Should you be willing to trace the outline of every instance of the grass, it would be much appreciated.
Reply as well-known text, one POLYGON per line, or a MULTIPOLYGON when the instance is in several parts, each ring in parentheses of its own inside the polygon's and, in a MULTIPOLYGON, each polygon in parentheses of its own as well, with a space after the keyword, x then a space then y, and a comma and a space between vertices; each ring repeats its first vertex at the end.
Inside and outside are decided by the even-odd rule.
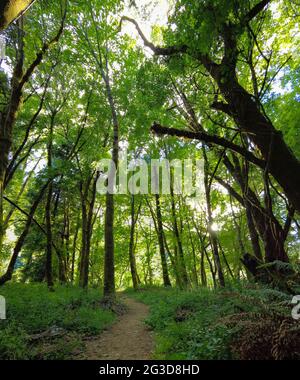
POLYGON ((151 288, 135 292, 128 290, 128 294, 150 306, 150 314, 146 322, 156 333, 156 349, 155 358, 163 360, 207 360, 214 359, 218 360, 235 359, 261 359, 300 358, 300 325, 291 319, 291 296, 278 291, 253 285, 237 285, 221 290, 202 289, 193 291, 182 291, 174 289, 151 288), (282 336, 276 340, 278 331, 282 331, 282 336), (282 325, 286 326, 286 330, 282 329, 282 325))
MULTIPOLYGON (((155 358, 164 360, 233 359, 300 359, 300 323, 291 318, 291 296, 282 292, 252 284, 236 284, 223 289, 215 290, 203 289, 183 291, 177 289, 149 288, 136 292, 127 289, 128 295, 150 306, 150 313, 146 322, 156 333, 156 347, 155 358)), ((0 359, 73 359, 84 347, 84 338, 98 334, 115 321, 116 314, 101 307, 100 301, 101 295, 99 290, 93 289, 87 291, 74 287, 57 287, 55 292, 49 292, 45 285, 8 284, 0 288, 0 292, 7 300, 7 321, 0 321, 0 359), (63 330, 62 336, 32 340, 32 336, 54 328, 63 330)))
POLYGON ((8 284, 0 289, 0 294, 6 298, 7 308, 7 321, 0 321, 0 359, 67 359, 72 358, 74 351, 80 351, 83 346, 83 340, 86 336, 99 334, 104 329, 114 322, 115 316, 112 312, 99 308, 101 295, 99 290, 93 289, 86 291, 76 287, 57 287, 55 292, 49 292, 45 285, 39 284, 30 285, 18 284, 8 284), (54 328, 63 329, 64 335, 56 338, 38 340, 34 343, 30 340, 31 336, 54 328))

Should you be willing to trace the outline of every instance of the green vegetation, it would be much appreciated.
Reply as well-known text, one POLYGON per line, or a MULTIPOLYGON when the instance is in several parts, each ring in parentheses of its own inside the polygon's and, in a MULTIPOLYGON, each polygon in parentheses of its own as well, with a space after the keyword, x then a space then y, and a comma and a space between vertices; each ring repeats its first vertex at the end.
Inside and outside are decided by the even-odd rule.
POLYGON ((300 325, 295 321, 291 321, 291 296, 284 293, 270 288, 247 284, 241 285, 236 284, 221 290, 209 290, 205 288, 189 291, 182 291, 174 289, 148 288, 135 292, 129 290, 127 293, 150 306, 150 315, 146 322, 156 333, 156 350, 155 357, 159 359, 178 360, 197 360, 256 359, 260 360, 281 359, 300 359, 299 343, 300 339, 300 325))
POLYGON ((300 276, 300 5, 298 0, 22 0, 0 0, 0 291, 8 300, 8 320, 0 324, 0 356, 10 358, 68 358, 82 347, 84 337, 97 334, 113 321, 118 310, 117 292, 132 287, 138 292, 135 296, 154 306, 148 322, 158 333, 157 356, 163 358, 263 358, 267 359, 298 358, 299 346, 297 322, 292 318, 286 303, 299 293, 300 276), (138 291, 151 286, 164 286, 167 290, 138 291))
POLYGON ((79 352, 84 348, 83 337, 97 335, 114 321, 115 315, 110 311, 100 309, 99 290, 93 289, 86 291, 79 288, 63 286, 57 287, 55 292, 49 292, 46 285, 38 284, 34 285, 12 284, 1 287, 1 294, 7 299, 7 321, 0 321, 0 359, 65 359, 73 357, 75 351, 79 352), (34 339, 38 335, 49 331, 49 336, 34 339), (55 336, 56 330, 59 336, 55 336), (50 334, 54 332, 54 337, 50 334))

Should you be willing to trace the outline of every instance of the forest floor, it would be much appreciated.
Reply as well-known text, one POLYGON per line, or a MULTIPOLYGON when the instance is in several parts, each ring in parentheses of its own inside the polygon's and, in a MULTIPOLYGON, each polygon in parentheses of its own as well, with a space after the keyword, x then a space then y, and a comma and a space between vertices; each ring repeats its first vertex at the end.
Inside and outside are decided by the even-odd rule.
POLYGON ((49 292, 45 284, 22 284, 10 283, 1 288, 0 293, 5 297, 7 304, 7 319, 0 322, 0 359, 58 360, 91 359, 102 360, 115 359, 204 360, 217 360, 236 359, 249 360, 300 359, 300 323, 292 318, 291 294, 252 283, 238 283, 230 284, 224 289, 211 289, 203 288, 184 290, 155 287, 145 287, 137 292, 129 289, 118 296, 120 308, 113 311, 102 308, 100 290, 91 288, 87 291, 76 287, 66 286, 57 286, 54 292, 49 292))
POLYGON ((153 337, 149 328, 145 325, 144 320, 148 317, 149 309, 146 305, 127 297, 122 296, 121 300, 126 306, 127 310, 125 314, 119 317, 118 321, 106 330, 99 336, 93 338, 86 341, 86 348, 80 358, 86 360, 134 360, 151 359, 154 346, 153 337))

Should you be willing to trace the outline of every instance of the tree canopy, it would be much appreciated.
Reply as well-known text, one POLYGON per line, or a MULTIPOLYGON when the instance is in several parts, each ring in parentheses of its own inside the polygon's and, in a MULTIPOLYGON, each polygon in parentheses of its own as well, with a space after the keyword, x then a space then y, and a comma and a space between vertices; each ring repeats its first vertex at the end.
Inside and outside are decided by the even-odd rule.
POLYGON ((0 284, 11 280, 28 282, 45 281, 52 290, 57 282, 102 287, 110 303, 116 291, 132 284, 136 289, 143 284, 161 284, 183 288, 224 286, 233 279, 245 279, 273 283, 280 278, 281 287, 290 288, 290 281, 296 281, 299 262, 300 235, 299 214, 300 209, 299 100, 299 7, 295 1, 265 0, 168 1, 168 23, 158 23, 150 17, 156 2, 130 2, 119 0, 61 1, 55 3, 36 1, 26 14, 2 33, 6 43, 6 54, 1 61, 0 80, 1 125, 0 138, 0 284), (168 195, 143 190, 138 165, 140 159, 149 166, 151 161, 198 160, 203 164, 202 189, 202 197, 191 197, 174 191, 174 168, 167 171, 170 181, 168 195), (122 194, 102 194, 98 188, 99 181, 105 182, 100 162, 112 159, 109 173, 122 172, 124 154, 129 164, 129 179, 139 191, 122 194))

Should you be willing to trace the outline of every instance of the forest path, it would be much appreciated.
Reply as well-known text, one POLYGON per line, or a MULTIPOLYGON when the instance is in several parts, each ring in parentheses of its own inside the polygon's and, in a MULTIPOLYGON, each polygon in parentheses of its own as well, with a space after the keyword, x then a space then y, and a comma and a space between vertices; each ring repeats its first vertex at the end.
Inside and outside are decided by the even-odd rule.
POLYGON ((128 297, 122 296, 121 300, 126 306, 128 310, 125 314, 119 317, 118 321, 96 338, 86 342, 86 349, 83 355, 85 360, 126 360, 151 359, 152 352, 154 345, 153 338, 150 331, 149 331, 144 323, 145 318, 148 316, 149 310, 147 306, 128 297))

